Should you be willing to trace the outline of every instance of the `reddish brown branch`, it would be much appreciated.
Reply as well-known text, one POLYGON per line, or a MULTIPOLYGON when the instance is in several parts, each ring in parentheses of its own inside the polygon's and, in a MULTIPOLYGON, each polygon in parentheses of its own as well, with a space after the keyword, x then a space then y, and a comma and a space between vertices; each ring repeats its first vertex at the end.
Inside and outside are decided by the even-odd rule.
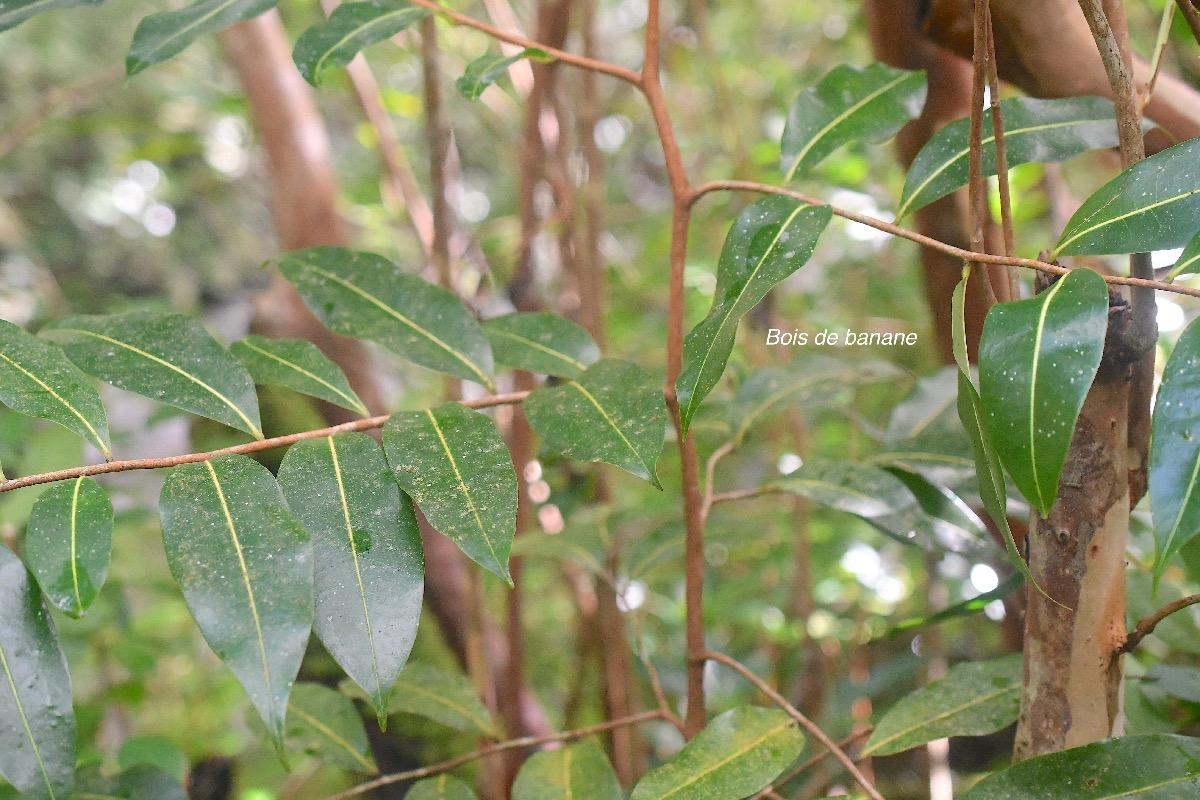
POLYGON ((1164 606, 1137 623, 1134 630, 1128 634, 1125 641, 1119 649, 1117 653, 1131 653, 1141 641, 1154 630, 1157 625, 1170 615, 1185 608, 1200 602, 1200 594, 1195 594, 1177 600, 1164 606))
MULTIPOLYGON (((825 750, 812 756, 795 768, 776 780, 768 787, 758 794, 751 800, 760 800, 769 797, 768 792, 777 791, 826 758, 834 753, 829 750, 825 750)), ((843 750, 856 741, 870 735, 874 730, 874 726, 868 726, 856 731, 838 742, 838 747, 843 750)))
POLYGON ((1176 0, 1177 4, 1185 19, 1197 43, 1200 44, 1200 10, 1189 0, 1176 0))

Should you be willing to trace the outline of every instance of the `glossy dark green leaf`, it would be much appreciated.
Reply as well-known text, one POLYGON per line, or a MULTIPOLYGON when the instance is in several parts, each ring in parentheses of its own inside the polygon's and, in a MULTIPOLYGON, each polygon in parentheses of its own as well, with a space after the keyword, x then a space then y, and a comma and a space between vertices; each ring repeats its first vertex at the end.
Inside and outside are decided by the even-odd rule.
POLYGON ((492 390, 493 357, 487 340, 471 312, 450 292, 407 273, 384 257, 328 245, 291 253, 278 261, 281 272, 299 291, 304 300, 325 325, 337 333, 375 341, 405 359, 441 372, 480 383, 492 390))
POLYGON ((928 519, 936 540, 944 547, 953 551, 972 550, 991 542, 985 523, 963 499, 948 488, 931 482, 919 474, 901 468, 891 467, 886 470, 903 483, 913 495, 928 519))
POLYGON ((477 800, 477 796, 469 786, 457 778, 446 774, 424 779, 412 786, 404 800, 477 800))
POLYGON ((55 422, 80 435, 103 452, 106 457, 111 456, 107 419, 101 399, 90 378, 67 359, 60 348, 26 332, 9 322, 0 319, 0 402, 17 412, 55 422))
POLYGON ((493 419, 457 403, 444 403, 430 410, 394 413, 383 430, 387 458, 401 487, 411 496, 433 527, 454 541, 472 560, 510 583, 508 558, 514 536, 517 504, 517 480, 509 451, 493 419))
POLYGON ((365 690, 382 723, 386 721, 387 695, 409 656, 416 635, 421 609, 424 580, 422 544, 411 502, 398 489, 379 444, 363 433, 349 433, 294 444, 285 455, 277 477, 292 510, 313 536, 315 608, 314 631, 343 670, 365 690))
POLYGON ((302 76, 313 85, 319 85, 326 70, 336 66, 345 66, 365 47, 384 40, 404 30, 428 15, 430 11, 399 0, 367 0, 338 5, 325 21, 306 30, 296 43, 292 56, 302 76))
POLYGON ((879 62, 861 68, 845 65, 838 66, 825 75, 817 85, 804 91, 793 105, 788 115, 782 138, 781 170, 787 183, 802 175, 843 144, 858 140, 881 142, 893 136, 905 123, 919 115, 925 102, 926 82, 924 73, 894 69, 879 62))
POLYGON ((336 690, 314 683, 298 683, 293 688, 289 703, 285 737, 288 750, 301 754, 313 756, 357 773, 374 774, 378 771, 370 754, 366 731, 362 720, 350 699, 336 690))
POLYGON ((1076 212, 1066 227, 1052 255, 1125 254, 1183 247, 1200 231, 1200 137, 1179 144, 1155 154, 1127 169, 1091 195, 1076 212))
POLYGON ((1197 232, 1183 249, 1180 255, 1170 270, 1166 279, 1170 282, 1180 275, 1200 272, 1200 231, 1197 232))
POLYGON ((483 324, 483 330, 488 339, 497 362, 526 371, 567 378, 575 378, 600 358, 600 352, 590 335, 580 325, 553 314, 542 312, 508 314, 487 320, 483 324))
POLYGON ((575 380, 536 390, 524 401, 524 410, 531 427, 552 448, 570 457, 583 461, 599 461, 617 466, 661 488, 654 468, 663 447, 667 418, 661 390, 644 370, 629 362, 607 359, 595 364, 575 380))
POLYGON ((86 372, 120 388, 186 411, 218 421, 261 438, 259 411, 253 381, 245 368, 194 319, 178 314, 166 314, 150 311, 134 311, 114 316, 75 316, 58 320, 43 330, 43 335, 60 344, 73 362, 86 372))
POLYGON ((1154 407, 1148 474, 1148 485, 1156 544, 1155 585, 1160 578, 1169 558, 1200 532, 1200 323, 1193 321, 1181 335, 1165 367, 1154 407))
POLYGON ((987 315, 981 340, 979 359, 980 393, 989 440, 1017 487, 1038 512, 1045 517, 1057 497, 1059 480, 1081 407, 1101 361, 1107 324, 1109 290, 1101 277, 1089 269, 1075 269, 1034 298, 994 305, 987 315))
MULTIPOLYGON (((1061 162, 1089 150, 1116 147, 1118 143, 1113 105, 1110 100, 1090 95, 1064 98, 1042 99, 1027 97, 1008 98, 999 102, 1005 128, 1004 135, 1007 160, 1010 167, 1032 162, 1047 163, 1061 162)), ((918 153, 907 175, 897 218, 901 218, 967 184, 969 168, 969 119, 963 118, 950 123, 933 136, 918 153)), ((994 133, 986 125, 983 136, 983 171, 986 176, 997 175, 994 133)))
POLYGON ((8 30, 35 15, 50 11, 86 5, 99 5, 103 0, 0 0, 0 31, 8 30))
POLYGON ((73 480, 55 484, 39 496, 30 517, 26 539, 26 556, 43 592, 53 605, 73 617, 79 617, 91 606, 106 578, 111 557, 113 524, 113 507, 104 490, 90 478, 80 477, 73 480))
POLYGON ((256 384, 282 386, 354 411, 364 416, 369 416, 369 411, 353 390, 341 369, 321 352, 312 342, 298 339, 274 339, 258 336, 250 336, 231 345, 230 351, 247 369, 256 384))
POLYGON ((512 800, 575 800, 582 797, 591 800, 624 800, 621 787, 605 753, 594 742, 584 741, 576 744, 536 753, 527 760, 518 773, 512 788, 512 800))
POLYGON ((1200 795, 1200 739, 1173 735, 1157 734, 1110 739, 1022 761, 984 779, 961 795, 961 800, 1013 800, 1017 798, 1053 798, 1059 800, 1191 800, 1200 795))
POLYGON ((791 717, 780 710, 743 706, 716 717, 671 760, 646 774, 635 787, 630 800, 683 800, 728 800, 748 797, 764 788, 801 754, 804 741, 791 717))
POLYGON ((287 507, 275 478, 261 465, 243 455, 226 455, 204 462, 173 467, 164 484, 160 499, 164 543, 170 568, 204 637, 243 685, 281 751, 288 696, 306 647, 313 622, 313 561, 309 536, 287 507))
POLYGON ((739 215, 725 241, 719 260, 713 306, 706 318, 689 333, 684 342, 683 365, 676 386, 684 434, 705 397, 719 381, 733 347, 739 322, 771 289, 806 263, 832 214, 830 207, 810 205, 786 196, 772 195, 756 201, 739 215))
POLYGON ((66 662, 48 611, 32 578, 21 561, 8 548, 0 547, 0 774, 29 800, 70 800, 74 778, 76 736, 71 684, 66 662))
POLYGON ((951 668, 944 677, 906 696, 890 709, 879 722, 863 750, 862 755, 888 755, 917 747, 933 740, 953 736, 982 735, 998 731, 1015 721, 1019 712, 1022 687, 1023 657, 1020 653, 988 661, 960 663, 951 668))
POLYGON ((553 59, 544 51, 536 48, 527 48, 521 52, 510 56, 497 55, 488 53, 474 60, 468 64, 463 75, 455 81, 456 88, 468 100, 477 100, 486 88, 504 76, 511 65, 525 58, 545 63, 553 59))
POLYGON ((487 710, 466 677, 459 673, 414 662, 406 666, 394 686, 389 707, 390 713, 408 713, 434 720, 457 730, 500 738, 487 710))
POLYGON ((201 0, 182 9, 160 12, 143 18, 136 28, 126 61, 126 74, 130 77, 181 52, 202 36, 222 30, 236 23, 253 18, 274 7, 278 0, 201 0))
POLYGON ((956 402, 958 394, 958 370, 954 367, 947 367, 939 372, 919 380, 910 395, 893 409, 881 448, 867 459, 868 463, 891 466, 919 475, 936 486, 973 490, 971 485, 975 467, 969 439, 958 417, 956 402))
POLYGON ((904 632, 983 612, 987 605, 996 600, 1002 600, 1024 583, 1024 576, 1015 573, 1006 579, 994 589, 972 598, 962 601, 930 615, 905 620, 893 626, 886 635, 891 636, 904 632))

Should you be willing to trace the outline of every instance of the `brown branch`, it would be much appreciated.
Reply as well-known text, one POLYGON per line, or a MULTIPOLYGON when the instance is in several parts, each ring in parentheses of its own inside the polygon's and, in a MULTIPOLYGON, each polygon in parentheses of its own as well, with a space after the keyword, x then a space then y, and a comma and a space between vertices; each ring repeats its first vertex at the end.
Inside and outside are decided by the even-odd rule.
MULTIPOLYGON (((777 779, 768 787, 751 799, 760 800, 769 796, 768 792, 777 791, 790 782, 834 753, 829 750, 825 750, 812 756, 782 777, 777 779)), ((867 736, 874 731, 874 726, 868 726, 852 733, 838 742, 838 747, 843 750, 856 741, 867 736)))
POLYGON ((731 491, 712 495, 710 506, 721 503, 764 496, 768 494, 773 494, 782 491, 779 487, 773 486, 765 486, 748 489, 731 491))
POLYGON ((510 750, 537 747, 542 745, 579 739, 611 730, 663 718, 661 712, 654 710, 569 731, 544 735, 523 737, 482 747, 469 753, 429 766, 386 775, 358 785, 342 792, 329 796, 324 800, 345 800, 365 794, 378 788, 400 782, 417 780, 442 773, 487 756, 510 750))
POLYGON ((1145 157, 1144 144, 1141 129, 1141 112, 1137 105, 1136 93, 1128 57, 1121 46, 1116 32, 1100 0, 1078 0, 1092 34, 1114 94, 1114 102, 1117 120, 1122 166, 1127 168, 1145 157))
POLYGON ((846 769, 872 800, 884 800, 884 798, 843 749, 836 743, 816 724, 792 705, 781 695, 761 678, 740 662, 730 656, 714 651, 709 651, 705 654, 707 659, 717 661, 736 671, 774 702, 806 730, 811 736, 819 741, 846 769))
MULTIPOLYGON (((168 468, 184 464, 204 461, 223 455, 252 453, 291 445, 301 441, 320 438, 346 432, 371 430, 382 427, 391 415, 379 415, 328 427, 271 438, 205 452, 158 458, 113 461, 32 475, 0 482, 0 493, 26 487, 86 476, 128 471, 168 468)), ((487 396, 473 400, 459 401, 467 407, 477 409, 521 403, 528 395, 527 391, 487 396)))
POLYGON ((1137 623, 1134 630, 1128 634, 1125 641, 1118 650, 1118 654, 1129 653, 1134 650, 1143 638, 1152 633, 1156 626, 1168 616, 1178 611, 1195 604, 1200 603, 1200 594, 1195 594, 1174 601, 1162 607, 1137 623))
MULTIPOLYGON (((1010 256, 1015 254, 1015 238, 1012 214, 1008 164, 1003 115, 1000 105, 1000 88, 993 25, 993 17, 989 10, 986 21, 987 25, 986 35, 991 119, 995 144, 996 162, 1002 228, 1004 244, 1003 255, 1010 256)), ((1009 300, 1019 300, 1018 269, 1010 266, 1007 270, 1009 281, 1009 300)))
MULTIPOLYGON (((870 216, 831 205, 831 209, 834 215, 871 227, 968 261, 1027 268, 1055 275, 1066 275, 1071 269, 1039 260, 975 252, 944 243, 936 239, 870 216)), ((694 203, 707 194, 717 191, 744 191, 789 196, 814 205, 829 205, 823 201, 790 189, 749 181, 722 180, 708 182, 695 187, 692 191, 690 202, 694 203)), ((1151 279, 1105 275, 1104 280, 1111 285, 1123 285, 1153 289, 1200 298, 1200 289, 1189 288, 1151 279)))
POLYGON ((717 464, 722 458, 730 453, 736 446, 736 441, 729 440, 715 450, 706 461, 704 481, 702 509, 702 517, 707 519, 714 501, 714 492, 715 470, 717 464))
POLYGON ((1189 0, 1175 0, 1186 21, 1197 43, 1200 44, 1200 10, 1189 0))
MULTIPOLYGON (((987 196, 988 185, 983 172, 983 157, 982 138, 984 89, 986 81, 986 64, 988 55, 986 21, 990 14, 989 0, 974 0, 974 13, 973 18, 974 40, 972 55, 972 96, 969 123, 968 215, 971 250, 986 253, 985 226, 988 215, 987 196)), ((982 263, 975 263, 972 269, 978 273, 988 293, 988 306, 994 304, 996 299, 982 263)))

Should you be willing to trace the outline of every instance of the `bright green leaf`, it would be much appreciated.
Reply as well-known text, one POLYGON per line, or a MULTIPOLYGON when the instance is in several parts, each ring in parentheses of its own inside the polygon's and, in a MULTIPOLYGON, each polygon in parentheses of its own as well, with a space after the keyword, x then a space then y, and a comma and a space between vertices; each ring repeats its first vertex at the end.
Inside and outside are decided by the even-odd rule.
POLYGON ((353 390, 341 369, 318 349, 312 342, 298 339, 274 339, 258 336, 250 336, 231 345, 230 351, 247 369, 256 384, 282 386, 354 411, 368 417, 369 411, 353 390))
POLYGON ((298 683, 293 687, 289 703, 285 737, 287 747, 290 751, 319 758, 358 773, 374 774, 378 771, 370 755, 368 739, 362 720, 350 699, 336 690, 314 683, 298 683))
POLYGON ((336 66, 345 66, 365 47, 384 40, 404 30, 429 15, 430 11, 399 0, 367 0, 338 5, 325 21, 306 30, 296 43, 292 57, 302 76, 314 86, 319 85, 326 70, 336 66))
POLYGON ((894 69, 879 62, 861 68, 845 65, 836 66, 815 86, 804 91, 793 105, 788 115, 782 138, 781 170, 786 183, 803 174, 843 144, 858 140, 881 142, 893 136, 907 122, 920 114, 925 101, 926 87, 925 73, 894 69))
POLYGON ((688 334, 684 342, 683 365, 676 386, 684 434, 705 397, 719 381, 733 347, 739 320, 766 296, 769 290, 806 263, 832 214, 830 207, 810 205, 786 196, 772 195, 758 200, 739 215, 725 241, 720 257, 713 305, 707 317, 688 334))
POLYGON ((120 388, 186 411, 218 421, 263 439, 253 381, 246 369, 193 318, 177 314, 164 314, 151 311, 134 311, 114 316, 78 316, 59 319, 43 330, 43 335, 60 344, 71 360, 86 372, 120 388))
POLYGON ((457 403, 444 403, 431 410, 394 413, 383 430, 386 455, 402 488, 411 496, 433 527, 454 541, 472 560, 510 583, 508 558, 515 532, 517 501, 517 480, 510 453, 493 419, 457 403))
POLYGON ((299 291, 307 305, 333 332, 375 341, 407 360, 457 377, 473 380, 494 391, 492 354, 487 340, 471 312, 450 292, 407 273, 382 256, 323 245, 292 253, 278 260, 280 271, 299 291))
POLYGON ((1183 249, 1180 255, 1168 273, 1166 280, 1172 281, 1180 275, 1200 272, 1200 229, 1197 232, 1183 249))
POLYGON ((408 713, 434 720, 456 730, 499 738, 499 734, 486 708, 478 697, 468 679, 459 673, 414 662, 406 666, 394 686, 389 705, 389 713, 408 713))
POLYGON ((104 0, 0 0, 0 31, 5 31, 38 14, 50 11, 86 5, 98 5, 104 0))
POLYGON ((107 419, 101 399, 90 378, 69 361, 59 347, 25 332, 10 322, 0 320, 0 401, 15 411, 55 422, 80 435, 103 452, 106 457, 111 456, 107 419))
POLYGON ((987 315, 980 345, 979 363, 980 393, 989 440, 1019 490, 1044 518, 1057 498, 1059 480, 1081 407, 1100 364, 1107 326, 1108 290, 1103 278, 1089 269, 1075 269, 1034 298, 994 305, 987 315))
POLYGON ((53 605, 73 617, 79 617, 91 606, 106 578, 111 557, 113 525, 113 508, 104 490, 91 478, 79 477, 74 480, 56 484, 39 496, 30 517, 26 539, 26 553, 30 568, 35 575, 43 592, 53 605))
POLYGON ((421 610, 424 580, 422 545, 411 502, 398 490, 379 444, 363 433, 349 433, 295 444, 286 453, 277 476, 290 507, 313 536, 315 608, 314 631, 343 670, 365 690, 382 723, 386 720, 387 695, 409 656, 416 634, 421 610))
POLYGON ((600 358, 600 351, 586 330, 577 324, 553 314, 542 312, 508 314, 487 320, 483 324, 483 330, 488 339, 497 362, 526 371, 567 378, 575 378, 600 358))
POLYGON ((289 511, 275 478, 261 465, 243 455, 226 455, 204 462, 173 467, 166 480, 159 500, 167 562, 204 637, 243 685, 281 751, 288 694, 306 648, 313 621, 313 569, 310 537, 289 511))
MULTIPOLYGON (((1031 162, 1048 163, 1061 162, 1089 150, 1116 147, 1118 143, 1113 105, 1109 100, 1091 95, 1048 99, 1019 97, 1002 100, 1000 106, 1004 121, 1004 141, 1008 164, 1012 167, 1031 162)), ((899 219, 967 184, 969 168, 969 119, 963 118, 947 124, 927 142, 915 158, 907 176, 897 217, 899 219)), ((986 176, 997 175, 995 137, 988 125, 983 134, 983 171, 986 176)))
POLYGON ((524 411, 532 428, 552 448, 570 457, 583 461, 599 461, 617 466, 661 488, 654 468, 662 449, 667 419, 662 393, 651 377, 638 366, 628 362, 606 359, 595 364, 575 380, 534 391, 524 402, 524 411))
POLYGON ((1200 739, 1173 735, 1157 734, 1110 739, 1029 759, 987 777, 962 794, 960 800, 1009 800, 1052 796, 1057 800, 1115 800, 1119 798, 1143 800, 1192 800, 1200 794, 1200 739))
POLYGON ((49 614, 31 577, 22 562, 8 548, 0 547, 0 721, 0 775, 22 793, 23 800, 69 800, 74 779, 76 736, 71 684, 66 662, 49 614))
POLYGON ((527 48, 521 52, 510 56, 486 53, 468 64, 463 75, 456 80, 456 88, 468 100, 477 100, 486 88, 504 76, 511 65, 525 58, 545 63, 553 59, 544 51, 536 48, 527 48))
POLYGON ((477 800, 477 796, 469 786, 453 776, 444 774, 426 779, 420 781, 414 785, 405 796, 405 800, 477 800))
POLYGON ((959 664, 951 668, 944 677, 906 696, 890 709, 879 722, 863 750, 862 755, 888 755, 908 750, 939 738, 984 735, 1000 730, 1015 721, 1019 713, 1023 674, 1023 655, 1013 654, 989 661, 959 664))
POLYGON ((126 62, 126 75, 130 77, 181 52, 202 36, 222 30, 236 23, 253 18, 274 7, 279 0, 201 0, 182 9, 157 13, 142 19, 137 26, 126 62))
POLYGON ((804 741, 792 718, 780 710, 745 706, 734 709, 715 718, 672 759, 644 776, 635 787, 630 800, 731 800, 748 797, 764 788, 801 753, 804 741))
POLYGON ((624 800, 621 787, 605 753, 592 741, 584 741, 576 744, 534 754, 527 760, 518 773, 512 788, 512 800, 574 800, 581 797, 590 800, 624 800))
POLYGON ((1200 231, 1200 137, 1166 149, 1130 167, 1093 193, 1075 213, 1067 225, 1053 253, 1055 257, 1061 255, 1126 254, 1183 247, 1200 231))

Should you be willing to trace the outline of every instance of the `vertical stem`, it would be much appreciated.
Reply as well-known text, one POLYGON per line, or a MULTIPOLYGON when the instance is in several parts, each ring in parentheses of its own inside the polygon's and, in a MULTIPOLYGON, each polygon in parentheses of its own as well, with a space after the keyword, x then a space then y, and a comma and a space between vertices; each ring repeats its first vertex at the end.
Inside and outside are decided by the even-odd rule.
MULTIPOLYGON (((1004 255, 1009 256, 1015 255, 1015 241, 1012 216, 1007 154, 1002 110, 1000 106, 1000 89, 995 51, 995 45, 992 14, 989 9, 986 19, 987 60, 991 114, 995 146, 1002 229, 1004 241, 1004 255)), ((1009 282, 1009 300, 1019 299, 1018 269, 1010 266, 1007 270, 1009 282)))
POLYGON ((434 16, 428 16, 421 21, 421 50, 424 78, 424 95, 426 136, 430 149, 430 162, 431 206, 433 227, 432 246, 432 260, 441 284, 453 292, 453 285, 449 254, 450 217, 446 194, 446 180, 445 167, 450 145, 450 134, 442 102, 440 80, 440 56, 434 16))
MULTIPOLYGON (((982 138, 984 90, 986 82, 986 64, 988 60, 987 35, 987 20, 990 15, 990 0, 974 0, 974 35, 971 112, 970 117, 970 143, 968 191, 971 249, 976 252, 986 252, 985 224, 988 217, 987 196, 987 181, 983 174, 982 157, 982 138)), ((989 306, 996 302, 995 295, 986 266, 976 263, 972 269, 977 279, 983 282, 987 292, 989 306)))

